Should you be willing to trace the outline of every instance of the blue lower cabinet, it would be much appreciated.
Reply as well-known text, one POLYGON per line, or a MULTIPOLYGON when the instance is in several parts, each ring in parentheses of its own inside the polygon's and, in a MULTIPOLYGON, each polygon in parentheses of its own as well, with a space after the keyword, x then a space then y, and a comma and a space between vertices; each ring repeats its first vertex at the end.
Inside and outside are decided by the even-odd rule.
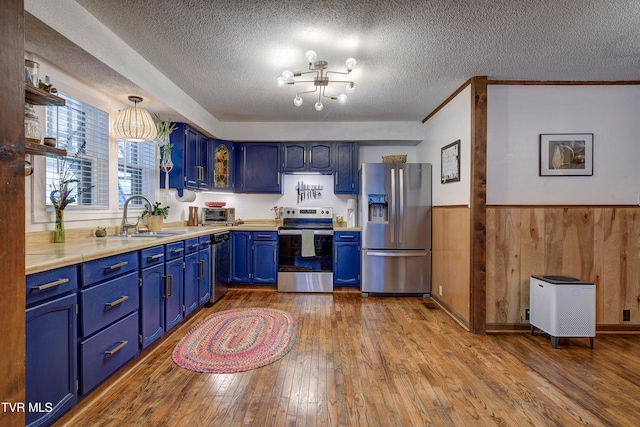
POLYGON ((76 295, 75 293, 26 309, 26 346, 25 421, 27 426, 49 425, 65 412, 74 406, 77 400, 76 384, 77 380, 77 332, 76 295))
POLYGON ((165 263, 164 305, 165 317, 165 332, 167 332, 181 322, 183 318, 183 312, 182 308, 183 302, 182 296, 183 292, 184 274, 184 270, 183 266, 184 262, 182 257, 165 263))
POLYGON ((140 270, 140 344, 142 349, 146 348, 151 344, 159 339, 164 335, 165 315, 164 305, 165 287, 165 279, 164 246, 158 246, 146 249, 140 251, 140 263, 142 267, 148 266, 140 270))
POLYGON ((360 232, 334 232, 334 261, 333 266, 334 286, 360 286, 360 271, 361 267, 360 254, 360 232))
POLYGON ((138 312, 136 311, 91 337, 80 342, 80 359, 81 372, 80 391, 83 396, 115 372, 132 358, 139 354, 138 337, 138 312))
POLYGON ((185 256, 184 259, 185 266, 184 267, 183 302, 183 312, 185 318, 196 310, 198 307, 199 298, 198 297, 199 283, 198 279, 199 275, 200 263, 199 265, 198 251, 185 256))
POLYGON ((211 264, 211 258, 210 245, 207 245, 200 249, 198 256, 199 269, 198 284, 198 305, 201 306, 210 300, 211 278, 212 277, 211 272, 212 265, 211 264))
POLYGON ((270 241, 254 239, 253 244, 253 264, 252 283, 257 284, 277 284, 277 241, 270 241))

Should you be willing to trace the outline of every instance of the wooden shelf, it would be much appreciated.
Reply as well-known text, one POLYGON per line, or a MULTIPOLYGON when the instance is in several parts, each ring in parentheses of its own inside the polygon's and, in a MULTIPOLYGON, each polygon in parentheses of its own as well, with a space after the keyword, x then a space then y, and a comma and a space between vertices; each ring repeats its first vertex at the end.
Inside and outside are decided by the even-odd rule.
POLYGON ((44 105, 63 106, 66 104, 65 100, 55 95, 38 88, 29 84, 25 84, 25 102, 35 105, 44 105))
POLYGON ((55 148, 50 146, 38 144, 33 142, 25 141, 25 154, 38 155, 43 155, 55 157, 60 156, 66 156, 68 151, 61 149, 55 148))

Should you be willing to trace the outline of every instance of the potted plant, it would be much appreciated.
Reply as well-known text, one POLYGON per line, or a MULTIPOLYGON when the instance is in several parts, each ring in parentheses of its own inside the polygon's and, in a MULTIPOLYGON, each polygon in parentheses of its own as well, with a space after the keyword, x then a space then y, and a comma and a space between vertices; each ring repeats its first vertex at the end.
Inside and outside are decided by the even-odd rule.
POLYGON ((160 202, 155 202, 151 209, 146 205, 142 214, 142 218, 146 218, 149 231, 160 231, 162 228, 163 220, 168 217, 168 212, 169 206, 161 207, 160 202))

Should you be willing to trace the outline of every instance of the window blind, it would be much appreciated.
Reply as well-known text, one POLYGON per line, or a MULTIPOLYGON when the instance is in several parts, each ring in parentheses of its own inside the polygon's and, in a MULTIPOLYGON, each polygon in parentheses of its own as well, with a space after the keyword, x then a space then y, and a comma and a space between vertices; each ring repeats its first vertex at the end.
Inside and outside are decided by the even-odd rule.
POLYGON ((93 209, 107 209, 109 204, 108 183, 108 157, 109 123, 107 113, 88 104, 61 93, 58 95, 66 101, 66 106, 46 106, 46 136, 56 138, 58 148, 66 149, 68 154, 66 158, 46 158, 46 192, 45 197, 47 206, 53 206, 50 197, 51 191, 59 188, 61 177, 65 176, 74 182, 70 184, 74 190, 71 195, 77 200, 69 204, 67 208, 78 209, 82 207, 89 207, 93 209))
MULTIPOLYGON (((141 194, 153 201, 155 197, 155 142, 135 142, 118 140, 118 196, 119 206, 123 206, 126 199, 130 196, 136 194, 141 194)), ((135 199, 130 203, 133 205, 143 205, 142 199, 135 199)))

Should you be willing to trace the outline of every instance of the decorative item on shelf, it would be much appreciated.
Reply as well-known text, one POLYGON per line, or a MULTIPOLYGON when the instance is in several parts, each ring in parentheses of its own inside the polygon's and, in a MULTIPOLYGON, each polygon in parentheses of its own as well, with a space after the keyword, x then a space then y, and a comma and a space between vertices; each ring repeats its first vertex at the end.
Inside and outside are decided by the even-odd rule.
POLYGON ((146 218, 148 230, 153 232, 158 231, 162 229, 163 220, 167 218, 168 214, 169 206, 163 207, 161 206, 160 202, 155 202, 150 210, 145 204, 145 208, 142 214, 142 218, 146 218))
POLYGON ((406 163, 407 157, 406 153, 401 155, 392 155, 382 156, 382 163, 406 163))
POLYGON ((205 206, 209 207, 210 208, 220 208, 226 206, 226 202, 204 202, 205 206))
POLYGON ((33 105, 27 103, 25 106, 25 117, 24 121, 25 131, 25 140, 31 142, 38 144, 42 143, 41 142, 42 130, 41 124, 38 117, 35 112, 33 105))
POLYGON ((25 82, 33 86, 38 87, 38 83, 39 81, 38 77, 39 73, 39 63, 33 60, 25 59, 25 82))
POLYGON ((157 130, 153 119, 149 113, 145 110, 137 107, 137 103, 143 101, 143 98, 136 96, 129 96, 128 99, 134 103, 134 107, 128 107, 120 110, 114 124, 113 130, 119 138, 129 141, 136 142, 140 142, 151 141, 155 139, 157 135, 157 130))
POLYGON ((170 120, 163 121, 157 113, 154 113, 154 118, 157 134, 156 143, 160 151, 159 155, 160 161, 160 170, 165 173, 165 188, 169 189, 169 178, 168 174, 172 170, 174 165, 171 156, 171 150, 173 146, 170 142, 170 135, 176 127, 176 124, 172 124, 170 120))
POLYGON ((94 233, 96 237, 104 237, 107 235, 107 231, 105 227, 98 226, 95 231, 95 233, 94 233))
POLYGON ((50 84, 50 80, 49 76, 45 76, 45 81, 39 80, 38 85, 39 88, 49 93, 55 94, 59 92, 58 91, 57 88, 53 87, 51 83, 50 84))
POLYGON ((328 67, 328 61, 317 60, 317 55, 315 51, 310 50, 305 53, 308 62, 310 71, 302 72, 298 71, 294 72, 287 70, 283 71, 282 76, 276 79, 279 86, 292 85, 299 83, 313 83, 315 89, 306 91, 298 92, 294 99, 294 105, 301 106, 303 102, 300 94, 318 92, 318 100, 313 107, 318 111, 323 110, 322 97, 333 100, 337 100, 341 103, 345 103, 347 99, 347 94, 342 94, 335 96, 329 96, 325 95, 325 90, 328 85, 335 83, 346 83, 346 92, 351 93, 355 90, 355 85, 353 81, 341 80, 329 80, 329 74, 336 74, 347 75, 351 73, 353 68, 357 63, 354 58, 348 58, 345 63, 347 68, 347 72, 330 71, 326 70, 328 67), (315 78, 312 80, 295 80, 295 77, 299 77, 304 74, 312 74, 315 73, 315 78))
POLYGON ((53 243, 65 243, 64 215, 64 211, 67 206, 76 202, 77 198, 81 195, 83 191, 92 187, 83 188, 77 176, 78 163, 82 155, 85 154, 86 146, 86 142, 83 142, 76 153, 71 158, 67 157, 59 158, 57 166, 58 178, 51 186, 53 189, 49 194, 49 198, 54 208, 55 214, 55 219, 53 239, 53 243))
POLYGON ((56 147, 57 143, 57 139, 54 137, 45 137, 44 140, 44 145, 46 145, 52 147, 56 147))

